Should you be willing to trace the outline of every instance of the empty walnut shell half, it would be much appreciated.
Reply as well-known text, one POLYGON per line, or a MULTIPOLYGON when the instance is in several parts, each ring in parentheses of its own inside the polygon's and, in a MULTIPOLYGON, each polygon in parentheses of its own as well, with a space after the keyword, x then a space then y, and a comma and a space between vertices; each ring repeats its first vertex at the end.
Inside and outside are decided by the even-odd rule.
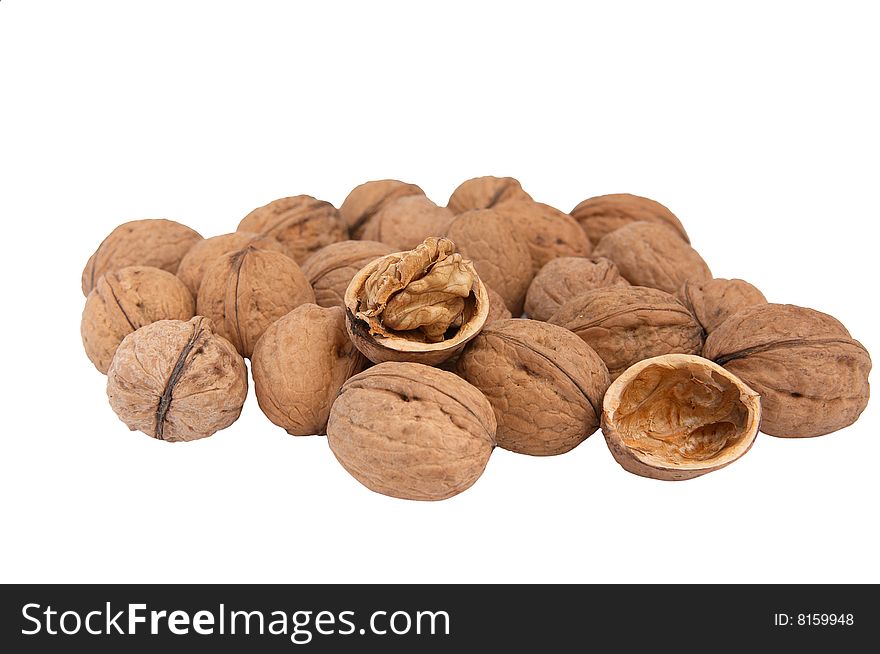
POLYGON ((497 422, 496 442, 500 447, 519 453, 542 456, 561 454, 574 448, 594 432, 599 426, 602 398, 610 382, 606 366, 595 352, 573 333, 562 327, 532 320, 510 319, 497 322, 486 328, 469 344, 457 361, 457 373, 485 394, 493 408, 497 422))
POLYGON ((423 195, 413 195, 400 198, 385 205, 368 223, 363 231, 362 238, 389 244, 396 251, 413 249, 430 236, 442 236, 455 216, 450 210, 444 207, 439 207, 423 195))
POLYGON ((525 312, 529 318, 546 322, 561 306, 574 297, 590 290, 613 286, 630 286, 628 282, 621 276, 615 264, 608 259, 601 257, 590 258, 576 257, 560 257, 551 260, 543 266, 532 281, 527 292, 525 302, 525 312))
POLYGON ((171 273, 157 268, 142 266, 132 266, 106 273, 100 277, 95 288, 89 293, 82 316, 81 333, 84 347, 89 358, 99 371, 106 374, 116 350, 125 336, 146 325, 162 319, 188 320, 194 316, 194 299, 181 281, 171 273))
POLYGON ((450 196, 447 206, 453 213, 457 214, 476 209, 489 209, 512 200, 532 200, 531 196, 523 190, 519 181, 510 177, 501 177, 485 176, 467 180, 458 186, 450 196))
POLYGON ((321 307, 344 306, 344 298, 345 292, 353 277, 366 265, 374 260, 392 253, 396 250, 383 243, 365 240, 346 240, 326 246, 309 257, 302 265, 302 270, 314 290, 316 302, 321 307))
POLYGON ((617 462, 628 471, 644 477, 669 481, 690 479, 719 469, 735 461, 747 452, 756 438, 761 417, 761 402, 758 394, 737 377, 709 360, 694 355, 670 354, 641 361, 626 370, 609 388, 604 397, 602 427, 608 446, 617 462))
POLYGON ((387 204, 392 202, 399 198, 415 195, 423 196, 424 192, 419 186, 397 180, 386 179, 382 180, 369 181, 354 188, 346 198, 339 209, 339 213, 353 239, 361 239, 366 226, 375 215, 387 204))
POLYGON ((346 324, 351 340, 365 356, 375 363, 386 361, 410 361, 433 365, 440 363, 457 354, 483 328, 489 312, 489 297, 471 262, 455 251, 455 244, 448 239, 431 237, 413 250, 391 254, 370 263, 355 275, 345 292, 346 324))
POLYGON ((762 304, 743 309, 726 320, 707 337, 703 354, 739 377, 761 395, 763 407, 762 431, 773 436, 794 438, 820 436, 843 428, 855 422, 868 402, 871 359, 863 345, 851 337, 847 329, 832 316, 810 309, 792 305, 762 304))
POLYGON ((336 458, 351 475, 370 490, 393 497, 416 500, 443 500, 468 489, 482 474, 495 444, 496 423, 491 405, 481 392, 453 373, 420 364, 387 362, 377 365, 349 379, 343 386, 331 409, 327 430, 328 442, 336 458))
POLYGON ((642 221, 665 225, 675 230, 685 241, 689 242, 687 234, 679 219, 665 206, 651 199, 631 194, 611 194, 590 198, 578 204, 570 213, 578 222, 594 246, 606 235, 632 222, 642 221))
POLYGON ((206 437, 229 426, 238 418, 247 394, 247 373, 245 363, 228 341, 213 332, 210 320, 198 315, 189 321, 167 320, 158 321, 129 334, 119 346, 108 372, 107 393, 112 408, 131 430, 139 430, 156 439, 170 442, 189 441, 206 437))
POLYGON ((728 317, 747 307, 768 303, 762 292, 750 284, 740 279, 730 279, 716 278, 707 280, 694 280, 686 282, 679 291, 677 295, 698 320, 707 334, 713 331, 728 317))

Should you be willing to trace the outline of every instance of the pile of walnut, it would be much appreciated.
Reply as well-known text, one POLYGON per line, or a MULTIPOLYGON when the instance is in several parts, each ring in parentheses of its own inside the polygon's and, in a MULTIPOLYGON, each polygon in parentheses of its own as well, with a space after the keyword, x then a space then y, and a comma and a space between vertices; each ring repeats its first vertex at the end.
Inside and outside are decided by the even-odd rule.
POLYGON ((370 181, 355 188, 339 208, 306 195, 279 199, 247 214, 233 233, 205 239, 189 228, 170 220, 137 220, 119 226, 102 241, 83 271, 82 288, 87 297, 81 329, 86 354, 107 379, 110 406, 129 427, 170 443, 207 437, 237 420, 248 392, 246 358, 250 359, 257 400, 266 417, 292 435, 327 434, 330 448, 343 467, 369 489, 395 497, 425 500, 446 499, 470 487, 481 475, 495 446, 532 456, 567 453, 601 427, 613 457, 630 473, 675 481, 699 476, 735 461, 750 448, 759 430, 777 437, 817 437, 853 424, 868 403, 870 356, 837 319, 809 308, 769 303, 758 289, 743 280, 714 278, 676 216, 660 203, 630 194, 604 195, 583 201, 568 214, 533 200, 513 178, 482 177, 461 183, 443 208, 430 201, 418 186, 394 180, 370 181))

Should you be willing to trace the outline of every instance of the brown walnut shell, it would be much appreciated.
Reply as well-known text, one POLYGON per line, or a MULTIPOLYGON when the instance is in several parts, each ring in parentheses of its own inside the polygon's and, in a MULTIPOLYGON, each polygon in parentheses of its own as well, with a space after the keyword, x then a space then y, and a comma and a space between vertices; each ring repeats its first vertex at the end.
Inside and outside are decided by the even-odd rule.
POLYGON ((313 253, 325 246, 348 238, 347 229, 336 208, 328 202, 318 200, 308 195, 300 195, 278 199, 249 213, 239 224, 237 231, 251 232, 273 237, 285 247, 287 252, 297 263, 301 263, 313 253))
POLYGON ((327 430, 328 442, 336 458, 351 475, 366 487, 378 493, 398 498, 417 500, 443 500, 468 489, 482 474, 495 444, 496 421, 490 404, 481 392, 453 373, 420 364, 387 362, 375 366, 349 379, 343 386, 331 409, 327 430))
POLYGON ((301 304, 315 302, 314 293, 298 265, 290 258, 279 252, 249 246, 241 250, 228 253, 216 259, 206 271, 197 298, 197 313, 211 319, 218 334, 229 340, 242 356, 249 357, 258 339, 273 322, 301 304))
POLYGON ((89 259, 82 273, 82 293, 87 296, 95 286, 98 280, 104 273, 135 265, 155 267, 172 273, 176 273, 181 260, 190 248, 202 239, 201 235, 188 227, 174 221, 163 219, 145 219, 127 222, 115 228, 103 241, 89 259))
POLYGON ((682 303, 671 295, 656 289, 634 286, 618 286, 592 290, 577 296, 562 306, 550 319, 550 323, 560 325, 574 332, 596 351, 607 366, 612 379, 616 378, 626 369, 638 361, 660 355, 676 353, 699 354, 703 344, 702 328, 682 303))
POLYGON ((561 454, 574 448, 594 432, 599 426, 603 396, 610 382, 607 368, 596 352, 570 331, 558 326, 532 320, 510 319, 497 322, 483 330, 467 347, 458 359, 457 373, 485 394, 493 408, 497 422, 496 440, 499 447, 520 453, 541 456, 561 454))
POLYGON ((508 319, 512 317, 511 313, 504 302, 503 298, 490 287, 484 284, 489 300, 489 308, 487 318, 484 326, 488 326, 494 322, 500 320, 508 319))
POLYGON ((615 263, 623 277, 632 284, 660 289, 669 293, 676 293, 687 280, 707 280, 712 278, 711 272, 702 257, 670 228, 663 225, 644 222, 634 222, 606 235, 596 246, 592 254, 610 259, 615 263))
POLYGON ((578 204, 570 213, 578 222, 594 246, 606 235, 632 222, 642 221, 665 225, 672 228, 688 243, 689 238, 679 219, 665 206, 649 198, 628 194, 611 194, 590 198, 578 204))
POLYGON ((352 239, 362 239, 363 232, 369 222, 385 205, 394 201, 399 198, 416 195, 424 196, 424 191, 417 185, 396 180, 381 180, 369 181, 354 188, 345 199, 338 211, 348 229, 352 239))
POLYGON ((532 200, 531 196, 523 190, 519 181, 510 177, 501 177, 486 176, 468 179, 456 188, 450 197, 447 206, 453 213, 457 214, 476 209, 489 209, 512 200, 532 200))
POLYGON ((605 394, 601 427, 613 456, 624 469, 640 476, 669 481, 690 479, 725 467, 742 456, 750 449, 757 435, 761 416, 760 396, 734 375, 708 360, 694 355, 671 354, 640 361, 621 374, 605 394))
POLYGON ((707 334, 713 331, 726 319, 744 308, 767 303, 765 296, 755 287, 742 279, 731 279, 715 278, 707 280, 697 280, 687 281, 678 292, 677 295, 698 320, 707 334))
POLYGON ((343 383, 366 366, 366 360, 350 341, 345 328, 344 310, 339 307, 323 308, 313 304, 303 304, 269 326, 255 347, 251 364, 256 396, 263 413, 274 423, 293 435, 302 436, 325 433, 331 406, 343 383))
POLYGON ((607 258, 560 257, 550 261, 542 267, 530 284, 525 301, 525 312, 528 317, 536 320, 547 321, 561 306, 574 297, 590 290, 613 286, 630 286, 628 282, 621 276, 615 264, 607 258))
POLYGON ((384 205, 367 224, 360 238, 387 243, 397 251, 413 249, 429 237, 444 235, 455 214, 446 208, 438 206, 423 195, 412 195, 397 199, 384 205))
POLYGON ((86 354, 99 371, 106 374, 114 354, 125 336, 146 325, 164 319, 189 320, 194 314, 194 299, 181 281, 171 273, 157 268, 142 266, 132 266, 106 273, 99 278, 96 287, 89 293, 82 316, 81 325, 81 335, 86 354))
POLYGON ((238 418, 247 394, 247 371, 243 360, 228 341, 213 332, 210 320, 198 315, 189 321, 162 320, 143 327, 125 337, 119 347, 108 372, 107 393, 112 408, 131 430, 139 430, 156 439, 171 442, 190 441, 206 437, 229 426, 238 418))
POLYGON ((756 390, 762 397, 763 413, 762 432, 779 437, 812 437, 831 433, 855 422, 868 402, 871 359, 863 345, 854 339, 840 322, 827 314, 794 305, 764 304, 746 308, 727 319, 708 336, 702 355, 712 359, 756 390))
POLYGON ((346 240, 326 246, 308 258, 300 267, 313 288, 317 304, 322 307, 345 306, 344 299, 345 291, 355 274, 370 262, 394 252, 394 248, 379 242, 364 240, 346 240))

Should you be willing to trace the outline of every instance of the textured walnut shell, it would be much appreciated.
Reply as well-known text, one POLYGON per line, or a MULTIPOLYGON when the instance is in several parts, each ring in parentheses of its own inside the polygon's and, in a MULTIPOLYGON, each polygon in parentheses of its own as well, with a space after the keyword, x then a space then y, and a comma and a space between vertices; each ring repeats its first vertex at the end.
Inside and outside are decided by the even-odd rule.
POLYGON ((633 286, 616 286, 589 291, 574 298, 562 306, 551 318, 549 322, 562 326, 574 332, 596 351, 608 367, 611 378, 615 379, 631 365, 646 358, 674 353, 699 354, 703 344, 702 328, 682 303, 667 293, 655 289, 633 286))
POLYGON ((525 301, 525 313, 532 319, 546 321, 564 304, 571 299, 589 290, 614 286, 630 286, 628 282, 621 276, 615 264, 607 258, 559 257, 548 262, 540 270, 530 284, 525 301))
POLYGON ((489 302, 489 308, 487 318, 484 326, 487 326, 496 321, 508 319, 512 317, 511 313, 507 308, 502 297, 490 287, 484 284, 485 289, 487 293, 489 302))
POLYGON ((116 350, 125 336, 146 325, 162 319, 188 320, 194 316, 194 299, 181 281, 171 273, 157 268, 142 266, 132 266, 106 273, 99 278, 96 287, 89 293, 82 316, 81 325, 81 335, 86 354, 99 371, 106 374, 116 350))
POLYGON ((726 319, 744 308, 767 303, 765 296, 757 288, 741 279, 732 279, 714 278, 716 279, 687 281, 678 292, 677 295, 698 320, 707 334, 713 331, 726 319))
POLYGON ((355 274, 372 261, 395 252, 394 248, 379 242, 363 240, 346 240, 326 246, 309 257, 300 267, 313 288, 317 304, 322 307, 345 306, 344 301, 345 291, 355 274))
POLYGON ((451 223, 446 235, 455 242, 460 252, 472 261, 480 277, 500 295, 513 315, 518 316, 522 314, 525 295, 533 275, 533 267, 526 238, 511 230, 506 218, 492 209, 469 211, 461 214, 451 223))
POLYGON ((510 177, 501 177, 485 176, 467 180, 458 186, 450 196, 447 206, 453 213, 457 214, 472 210, 492 208, 512 200, 532 200, 531 196, 523 190, 519 181, 510 177))
POLYGON ((690 479, 727 466, 747 452, 755 440, 761 418, 761 403, 758 394, 734 375, 708 360, 694 355, 670 354, 638 362, 618 377, 605 394, 601 427, 613 456, 624 469, 640 476, 669 481, 690 479))
POLYGON ((347 229, 336 208, 328 202, 318 200, 308 195, 299 195, 279 199, 253 210, 240 223, 236 231, 257 233, 273 237, 285 247, 287 252, 297 263, 301 263, 314 252, 329 244, 347 239, 348 235, 347 229))
POLYGON ((339 212, 353 239, 360 239, 367 224, 385 205, 399 198, 415 195, 424 195, 424 191, 417 185, 396 180, 386 180, 369 181, 354 188, 346 198, 340 208, 339 212))
POLYGON ((263 413, 275 424, 283 428, 290 434, 302 436, 325 433, 331 405, 345 381, 365 367, 366 360, 350 341, 345 328, 344 310, 339 307, 323 308, 313 304, 303 304, 269 326, 255 347, 251 363, 256 396, 263 413))
POLYGON ((685 241, 689 242, 687 234, 679 219, 665 206, 653 200, 644 197, 628 194, 611 194, 590 198, 578 204, 570 213, 578 222, 594 246, 606 235, 632 222, 642 221, 665 225, 674 229, 685 241))
POLYGON ((314 293, 298 265, 289 257, 279 252, 249 246, 241 250, 228 253, 216 259, 206 271, 197 298, 197 313, 211 319, 218 334, 228 339, 242 356, 250 357, 257 341, 269 325, 301 304, 315 302, 314 293))
POLYGON ((726 320, 708 336, 702 355, 712 359, 756 390, 762 396, 763 414, 762 431, 772 436, 787 437, 812 437, 834 432, 855 422, 868 402, 871 359, 863 345, 852 338, 846 328, 833 317, 817 311, 792 305, 762 304, 743 309, 726 320))
POLYGON ((393 497, 416 500, 443 500, 468 489, 482 474, 495 444, 496 421, 490 404, 482 393, 453 373, 418 364, 389 362, 377 365, 351 378, 345 383, 332 407, 327 429, 328 442, 335 456, 349 473, 370 490, 393 497))
POLYGON ((82 289, 84 295, 88 295, 104 273, 135 265, 155 267, 172 273, 176 273, 181 260, 190 248, 202 239, 201 235, 188 227, 174 221, 163 219, 145 219, 124 223, 113 230, 103 241, 89 259, 82 273, 82 289))
POLYGON ((497 322, 483 330, 467 347, 458 359, 456 372, 485 394, 493 408, 497 422, 496 440, 499 447, 520 453, 534 455, 557 455, 571 450, 594 432, 599 426, 602 398, 610 382, 606 366, 595 352, 572 332, 558 326, 532 320, 510 319, 497 322))
POLYGON ((213 332, 210 320, 198 315, 189 321, 162 320, 143 327, 125 337, 118 349, 108 372, 107 392, 111 407, 130 430, 139 430, 154 438, 170 442, 189 441, 206 437, 229 426, 238 418, 247 394, 247 371, 243 360, 228 341, 213 332))
POLYGON ((660 289, 675 294, 687 280, 711 280, 711 272, 701 256, 671 229, 663 225, 644 222, 635 222, 620 228, 604 237, 594 248, 594 256, 606 257, 615 263, 623 277, 632 284, 660 289))
POLYGON ((385 204, 365 226, 361 238, 386 243, 397 251, 414 249, 428 237, 444 235, 455 215, 447 208, 439 207, 423 195, 410 195, 385 204))

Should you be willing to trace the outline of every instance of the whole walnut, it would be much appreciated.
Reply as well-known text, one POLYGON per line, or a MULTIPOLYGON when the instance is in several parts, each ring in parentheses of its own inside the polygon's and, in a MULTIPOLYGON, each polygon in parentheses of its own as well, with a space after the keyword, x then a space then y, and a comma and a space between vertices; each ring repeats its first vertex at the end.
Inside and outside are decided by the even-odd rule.
POLYGON ((510 319, 496 322, 482 331, 467 347, 458 359, 457 373, 485 394, 493 408, 497 422, 496 440, 499 447, 516 452, 533 455, 557 455, 571 450, 597 430, 600 421, 602 398, 610 382, 607 368, 596 352, 570 331, 558 326, 532 320, 510 319))
POLYGON ((317 304, 323 307, 344 306, 345 291, 355 274, 368 264, 378 258, 388 255, 395 251, 391 246, 379 242, 364 240, 347 240, 328 245, 310 256, 300 267, 313 288, 317 304))
POLYGON ((88 295, 104 273, 133 265, 149 266, 176 273, 181 260, 190 248, 202 239, 201 235, 188 227, 174 221, 163 219, 143 219, 125 223, 115 228, 103 241, 89 259, 82 273, 82 289, 84 295, 88 295))
POLYGON ((116 350, 125 336, 146 325, 162 319, 188 320, 194 316, 194 301, 192 296, 182 282, 170 272, 147 266, 131 266, 106 273, 100 277, 94 289, 89 293, 82 316, 81 333, 83 344, 88 357, 99 371, 106 374, 116 350))
POLYGON ((423 195, 412 195, 397 199, 384 205, 365 226, 361 238, 389 244, 395 251, 412 249, 416 247, 428 237, 444 235, 454 216, 450 210, 443 207, 439 207, 423 195))
POLYGON ((490 209, 509 201, 522 199, 531 200, 531 196, 523 190, 519 181, 510 177, 500 177, 486 176, 467 180, 458 186, 450 196, 447 206, 453 213, 457 214, 476 209, 490 209))
POLYGON ((510 319, 512 316, 511 312, 507 309, 506 305, 500 295, 488 286, 484 285, 488 296, 489 304, 489 309, 485 324, 487 326, 498 320, 510 319))
POLYGON ((247 394, 247 371, 243 360, 228 341, 213 332, 210 320, 199 315, 186 322, 177 320, 161 320, 141 328, 125 337, 118 349, 108 372, 107 392, 111 407, 130 430, 139 430, 156 439, 170 442, 189 441, 206 437, 229 426, 238 418, 247 394))
POLYGON ((399 198, 414 195, 424 196, 424 191, 417 185, 396 180, 387 179, 383 180, 368 181, 354 188, 345 199, 339 210, 340 215, 349 231, 351 238, 360 239, 367 224, 385 205, 399 198))
POLYGON ((250 357, 257 341, 269 325, 301 304, 315 302, 315 297, 311 287, 297 264, 290 258, 279 252, 249 246, 241 250, 227 253, 215 259, 205 272, 197 299, 197 314, 211 318, 218 334, 228 339, 242 356, 250 357))
POLYGON ((522 314, 525 295, 533 275, 533 266, 527 241, 523 235, 511 230, 506 218, 493 209, 468 211, 460 214, 450 225, 446 235, 455 242, 460 252, 472 261, 480 277, 500 295, 513 315, 518 316, 522 314))
POLYGON ((551 260, 542 267, 530 284, 525 301, 525 313, 532 319, 546 321, 566 302, 576 296, 593 289, 614 286, 630 286, 628 282, 621 276, 615 264, 608 259, 601 257, 588 258, 578 257, 560 257, 551 260))
POLYGON ((348 239, 348 231, 336 208, 328 202, 318 200, 308 195, 299 195, 279 199, 253 210, 240 222, 237 231, 251 232, 273 237, 285 247, 287 252, 298 263, 303 262, 310 255, 328 244, 348 239))
POLYGON ((645 222, 634 222, 618 229, 602 238, 593 251, 594 256, 606 257, 615 263, 621 275, 634 285, 656 288, 671 293, 676 293, 686 281, 712 279, 711 272, 701 256, 670 228, 663 225, 645 222))
POLYGON ((767 303, 765 296, 755 287, 742 279, 733 279, 713 278, 715 279, 686 281, 677 295, 698 320, 707 334, 713 331, 728 317, 747 307, 767 303))
POLYGON ((344 311, 341 307, 323 308, 313 304, 303 304, 270 325, 256 344, 251 364, 256 396, 262 411, 275 424, 283 428, 290 434, 302 436, 325 433, 331 405, 345 381, 365 367, 367 361, 349 340, 345 327, 344 311))
POLYGON ((443 500, 468 489, 482 474, 495 444, 496 421, 491 405, 481 392, 453 373, 420 364, 388 362, 374 366, 348 380, 333 403, 327 428, 328 442, 336 458, 351 475, 370 490, 393 497, 416 500, 443 500))
POLYGON ((644 197, 628 194, 610 194, 590 198, 578 204, 570 213, 578 222, 594 246, 606 235, 632 222, 642 221, 665 225, 675 230, 685 241, 689 242, 687 234, 679 219, 665 206, 653 200, 644 197))
POLYGON ((726 320, 707 337, 703 354, 740 378, 761 395, 763 409, 762 432, 778 437, 812 437, 831 433, 855 422, 868 402, 871 359, 863 345, 852 338, 846 328, 835 318, 812 309, 782 304, 762 304, 743 309, 726 320))
POLYGON ((533 263, 533 274, 537 273, 546 263, 558 257, 573 256, 585 257, 591 253, 592 247, 588 239, 576 221, 569 215, 548 205, 523 199, 501 203, 495 210, 508 219, 513 229, 525 237, 533 263))
POLYGON ((550 323, 562 326, 574 332, 597 352, 608 368, 612 380, 636 362, 656 356, 675 353, 699 354, 703 344, 702 328, 683 304, 672 295, 656 289, 634 286, 615 286, 588 291, 568 301, 550 319, 550 323))

